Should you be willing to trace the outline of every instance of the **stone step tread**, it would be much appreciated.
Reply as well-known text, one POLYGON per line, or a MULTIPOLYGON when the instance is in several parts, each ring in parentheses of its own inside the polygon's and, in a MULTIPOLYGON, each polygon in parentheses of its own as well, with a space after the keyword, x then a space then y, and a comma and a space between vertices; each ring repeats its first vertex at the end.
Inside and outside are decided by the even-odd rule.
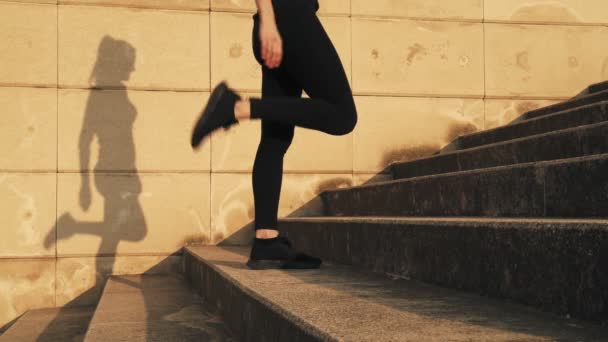
POLYGON ((498 166, 480 169, 457 171, 446 173, 420 176, 403 179, 395 179, 347 187, 327 190, 326 190, 321 193, 343 192, 347 192, 354 189, 385 186, 402 182, 411 182, 419 180, 443 177, 455 177, 465 175, 488 173, 513 169, 519 169, 535 167, 542 167, 558 165, 585 162, 608 159, 608 153, 600 154, 587 156, 559 159, 555 160, 531 162, 525 163, 498 166))
POLYGON ((418 163, 445 158, 456 155, 463 155, 468 153, 472 153, 484 150, 488 150, 508 145, 514 145, 518 143, 538 141, 546 139, 558 139, 562 135, 578 132, 592 131, 598 129, 602 129, 608 126, 608 122, 601 122, 592 124, 579 126, 548 132, 501 141, 496 142, 485 145, 476 146, 455 150, 448 151, 440 154, 426 156, 412 160, 401 162, 396 162, 390 165, 390 167, 403 167, 409 164, 418 163))
POLYGON ((553 112, 549 114, 541 116, 529 118, 529 119, 518 121, 511 124, 496 127, 485 130, 469 133, 465 135, 461 136, 461 138, 471 137, 476 136, 487 134, 497 131, 508 129, 508 130, 512 129, 517 126, 524 125, 528 124, 534 121, 546 120, 552 117, 557 117, 576 110, 580 110, 586 108, 592 108, 598 106, 604 105, 608 105, 608 101, 600 101, 600 102, 584 105, 579 107, 571 108, 557 112, 553 112))
POLYGON ((575 96, 570 99, 576 99, 582 97, 599 92, 606 90, 608 90, 608 81, 603 81, 601 82, 595 83, 590 85, 582 91, 575 96))
POLYGON ((387 277, 358 270, 350 266, 326 263, 318 270, 273 270, 253 271, 245 266, 250 247, 189 247, 185 250, 220 274, 223 280, 234 285, 244 293, 301 329, 317 340, 364 341, 538 341, 605 341, 608 337, 608 329, 585 322, 559 317, 507 302, 442 288, 406 279, 391 279, 387 277))
POLYGON ((21 316, 5 333, 0 336, 0 341, 4 342, 27 341, 83 341, 87 328, 95 310, 95 306, 76 306, 74 307, 62 307, 30 310, 21 316))
POLYGON ((340 217, 335 219, 322 217, 279 219, 280 233, 286 236, 302 251, 329 261, 338 262, 381 273, 416 279, 438 285, 498 298, 505 298, 545 311, 608 324, 607 317, 608 288, 606 286, 608 266, 608 219, 527 218, 459 217, 408 217, 340 217))
POLYGON ((553 131, 536 134, 528 136, 519 137, 507 140, 499 141, 484 145, 475 146, 461 149, 448 151, 441 154, 439 154, 424 156, 420 158, 404 162, 397 162, 393 164, 406 164, 410 162, 435 158, 455 154, 461 154, 473 151, 492 148, 498 146, 506 145, 524 141, 541 139, 544 138, 548 138, 566 133, 591 130, 601 127, 608 126, 608 121, 602 122, 585 125, 576 126, 553 131))
POLYGON ((228 341, 235 340, 220 318, 210 312, 196 293, 188 284, 182 276, 176 275, 143 275, 111 276, 107 282, 84 341, 228 341))
POLYGON ((604 89, 605 85, 600 85, 591 92, 587 92, 592 89, 588 88, 578 95, 570 99, 547 106, 532 110, 523 114, 520 118, 516 119, 513 123, 546 116, 559 111, 564 111, 591 104, 598 103, 604 101, 608 98, 608 90, 604 89))
POLYGON ((457 224, 468 225, 518 225, 524 227, 541 226, 554 227, 562 227, 575 226, 583 228, 587 226, 593 227, 604 226, 608 229, 608 219, 586 218, 561 218, 531 217, 527 218, 513 217, 430 217, 376 216, 312 216, 308 217, 287 217, 279 218, 279 221, 292 222, 363 222, 376 223, 399 224, 449 225, 457 224))

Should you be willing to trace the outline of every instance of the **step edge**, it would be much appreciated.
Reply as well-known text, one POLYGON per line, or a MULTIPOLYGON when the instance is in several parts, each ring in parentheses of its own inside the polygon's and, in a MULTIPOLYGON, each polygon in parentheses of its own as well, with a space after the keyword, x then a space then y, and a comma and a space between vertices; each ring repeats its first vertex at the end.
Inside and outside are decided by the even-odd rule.
POLYGON ((254 290, 246 286, 241 282, 219 268, 212 262, 207 261, 192 248, 204 248, 213 247, 217 248, 217 246, 184 246, 184 252, 194 258, 199 262, 204 264, 211 268, 213 271, 218 273, 221 277, 235 285, 239 290, 268 309, 274 312, 293 324, 304 332, 320 340, 334 340, 335 338, 319 328, 279 305, 266 298, 261 294, 254 290))
MULTIPOLYGON (((559 102, 554 104, 539 108, 523 113, 520 117, 524 118, 528 115, 532 115, 536 112, 538 112, 546 108, 550 108, 550 107, 562 105, 568 103, 572 103, 584 100, 595 96, 599 96, 600 94, 604 94, 608 95, 608 90, 604 89, 599 91, 589 93, 583 96, 578 96, 582 93, 590 89, 592 85, 590 85, 576 95, 568 99, 559 102)), ((532 116, 530 119, 536 118, 545 116, 541 114, 537 116, 532 116)), ((584 106, 585 105, 574 106, 568 109, 572 109, 584 106)), ((594 103, 602 102, 603 101, 598 101, 594 103)), ((550 115, 550 113, 544 115, 550 115)), ((599 84, 603 82, 597 83, 599 84)))
POLYGON ((599 102, 576 107, 561 111, 545 115, 524 120, 511 124, 507 124, 489 129, 476 132, 460 136, 459 138, 465 138, 482 135, 482 134, 490 132, 495 132, 504 129, 511 128, 538 120, 544 120, 551 117, 556 116, 568 114, 569 112, 577 110, 581 110, 582 108, 593 107, 597 107, 608 106, 608 100, 603 101, 599 101, 599 102))
POLYGON ((534 140, 538 139, 549 138, 553 135, 557 135, 579 131, 591 130, 603 126, 608 126, 608 120, 585 125, 576 126, 558 130, 522 137, 481 145, 463 149, 450 151, 442 154, 425 156, 421 158, 408 161, 392 163, 388 167, 401 167, 409 163, 426 161, 427 160, 438 159, 445 156, 449 156, 469 153, 470 152, 493 148, 497 146, 512 144, 528 140, 534 140))
POLYGON ((321 196, 331 193, 348 191, 354 189, 362 189, 372 187, 377 187, 406 182, 410 182, 427 179, 443 177, 454 177, 462 175, 471 174, 491 173, 511 169, 538 168, 561 164, 572 164, 580 162, 608 159, 608 153, 602 153, 583 156, 551 160, 513 164, 486 168, 458 171, 438 174, 428 175, 402 179, 396 179, 359 185, 343 188, 326 190, 320 193, 321 196))
POLYGON ((279 218, 278 221, 291 222, 335 222, 347 224, 353 222, 361 223, 388 224, 397 224, 434 225, 439 224, 443 225, 454 224, 464 225, 493 224, 516 225, 528 225, 533 224, 539 226, 545 225, 553 227, 556 226, 563 226, 575 224, 593 227, 600 226, 605 226, 608 230, 608 217, 604 219, 600 218, 562 218, 526 217, 522 218, 516 217, 498 217, 494 218, 471 216, 473 217, 415 217, 393 216, 303 216, 301 217, 289 217, 279 218))

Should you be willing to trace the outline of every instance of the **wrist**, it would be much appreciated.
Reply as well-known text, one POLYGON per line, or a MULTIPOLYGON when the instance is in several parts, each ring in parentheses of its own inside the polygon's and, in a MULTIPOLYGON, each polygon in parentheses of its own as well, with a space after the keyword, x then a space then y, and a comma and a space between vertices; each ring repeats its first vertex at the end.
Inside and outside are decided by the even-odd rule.
POLYGON ((272 8, 268 9, 262 9, 258 11, 260 19, 265 21, 268 20, 274 21, 274 12, 272 8))

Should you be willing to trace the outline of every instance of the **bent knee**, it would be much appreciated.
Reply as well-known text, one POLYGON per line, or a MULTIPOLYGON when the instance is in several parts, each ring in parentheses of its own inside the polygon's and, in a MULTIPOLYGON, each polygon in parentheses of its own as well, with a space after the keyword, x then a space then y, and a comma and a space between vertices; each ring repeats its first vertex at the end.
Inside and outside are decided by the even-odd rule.
POLYGON ((355 128, 358 121, 358 116, 356 110, 354 106, 350 107, 342 110, 341 121, 339 126, 336 130, 336 135, 345 135, 351 133, 355 128))

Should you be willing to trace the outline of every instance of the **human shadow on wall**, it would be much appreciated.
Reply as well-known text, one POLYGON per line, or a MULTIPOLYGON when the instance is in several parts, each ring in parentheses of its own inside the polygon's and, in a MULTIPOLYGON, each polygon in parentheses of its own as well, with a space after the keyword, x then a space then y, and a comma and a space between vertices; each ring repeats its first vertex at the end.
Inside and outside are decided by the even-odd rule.
MULTIPOLYGON (((101 221, 76 221, 70 212, 63 213, 45 238, 44 244, 47 249, 61 240, 73 238, 78 235, 96 235, 101 239, 96 255, 75 246, 63 251, 64 254, 85 254, 95 259, 95 283, 93 287, 68 303, 65 307, 95 303, 103 289, 107 276, 113 273, 116 252, 121 241, 142 241, 147 234, 147 224, 139 201, 142 185, 137 172, 135 146, 133 135, 133 128, 138 112, 129 99, 124 82, 128 80, 135 67, 136 49, 126 41, 104 36, 99 45, 97 57, 89 81, 92 88, 87 99, 78 145, 79 149, 80 175, 79 206, 85 212, 91 208, 93 197, 92 183, 103 199, 103 217, 101 221), (95 138, 99 146, 97 163, 91 173, 90 169, 92 144, 95 138)), ((46 330, 50 333, 60 321, 56 319, 46 330)), ((46 336, 42 334, 39 340, 44 340, 46 336)), ((69 281, 77 279, 73 276, 69 281)), ((60 286, 58 278, 56 286, 60 286)), ((71 286, 67 283, 62 286, 71 286)))

